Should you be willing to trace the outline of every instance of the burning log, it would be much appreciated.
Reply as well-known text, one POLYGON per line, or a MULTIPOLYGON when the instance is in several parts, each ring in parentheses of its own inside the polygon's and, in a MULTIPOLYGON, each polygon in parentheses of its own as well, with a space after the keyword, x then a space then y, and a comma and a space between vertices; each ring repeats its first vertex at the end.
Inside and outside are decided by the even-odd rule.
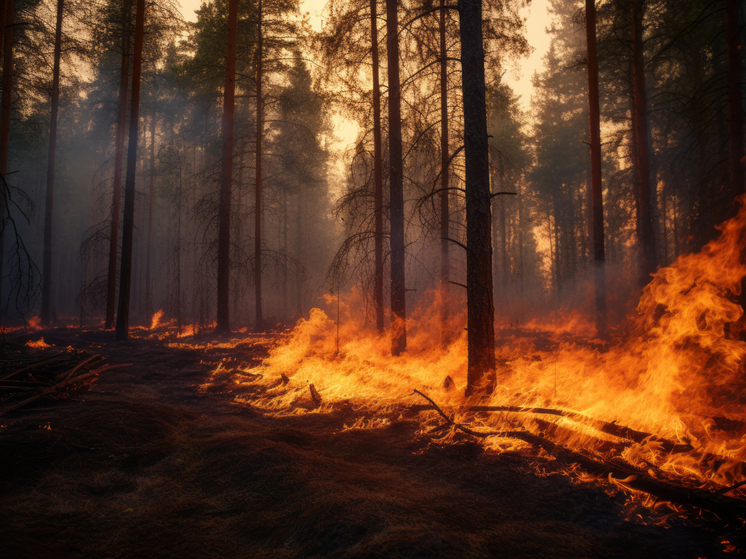
POLYGON ((87 389, 94 383, 98 375, 105 371, 128 366, 130 364, 108 365, 105 358, 99 354, 82 359, 85 354, 63 352, 48 359, 26 365, 0 378, 0 417, 42 398, 57 400, 68 398, 73 394, 87 389))
POLYGON ((497 412, 520 413, 542 414, 560 416, 591 426, 602 432, 638 443, 643 444, 653 440, 667 453, 684 453, 695 449, 691 444, 681 444, 647 433, 616 424, 616 422, 605 422, 597 420, 576 412, 549 408, 510 406, 470 406, 463 411, 478 413, 493 413, 497 412))
MULTIPOLYGON (((644 471, 626 463, 622 464, 589 456, 582 452, 571 450, 544 437, 526 431, 478 432, 455 422, 430 398, 418 390, 414 390, 413 394, 417 394, 426 399, 431 405, 426 408, 433 408, 447 423, 429 431, 433 433, 452 427, 470 435, 482 438, 494 436, 519 439, 544 450, 558 459, 569 464, 577 464, 589 473, 608 480, 616 486, 631 491, 640 491, 661 499, 695 507, 712 512, 722 520, 728 522, 746 521, 746 503, 739 499, 727 498, 725 494, 746 484, 745 482, 713 492, 691 487, 686 487, 669 481, 654 478, 644 471)), ((542 408, 511 408, 510 410, 501 409, 498 411, 527 411, 542 408)), ((561 410, 541 409, 555 415, 565 415, 561 410)))

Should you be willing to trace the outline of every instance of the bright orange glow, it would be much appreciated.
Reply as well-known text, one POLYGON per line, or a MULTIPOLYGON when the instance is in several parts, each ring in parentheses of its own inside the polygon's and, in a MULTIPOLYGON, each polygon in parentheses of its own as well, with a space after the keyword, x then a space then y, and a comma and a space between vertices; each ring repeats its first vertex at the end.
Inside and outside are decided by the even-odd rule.
MULTIPOLYGON (((672 476, 697 480, 697 484, 727 486, 746 479, 746 412, 744 364, 746 344, 725 334, 742 315, 741 307, 734 302, 746 270, 740 259, 746 228, 746 211, 741 210, 738 216, 721 225, 721 235, 699 253, 681 256, 672 266, 660 270, 645 289, 632 322, 631 334, 608 345, 564 341, 555 334, 569 332, 593 341, 594 326, 577 313, 564 314, 562 319, 534 320, 521 330, 513 329, 499 337, 497 350, 497 385, 492 395, 480 402, 464 398, 466 379, 466 348, 465 317, 454 310, 466 306, 455 300, 444 331, 453 333, 447 345, 441 342, 440 303, 437 291, 412 312, 407 322, 409 346, 405 356, 391 357, 389 335, 379 335, 364 318, 362 296, 355 290, 341 299, 339 321, 339 352, 336 343, 336 300, 326 300, 327 311, 315 308, 271 353, 259 368, 230 369, 223 363, 213 375, 214 380, 230 378, 237 387, 249 384, 263 388, 263 398, 252 392, 251 403, 275 414, 309 413, 347 404, 362 412, 374 412, 376 419, 360 419, 347 429, 371 428, 385 424, 384 417, 405 405, 426 403, 412 394, 414 388, 429 394, 446 412, 478 429, 500 432, 521 429, 544 434, 565 445, 590 451, 611 446, 628 462, 644 469, 657 468, 672 476), (467 407, 473 404, 561 410, 560 414, 502 411, 498 413, 471 413, 467 407), (322 402, 313 402, 310 385, 319 393, 322 402), (447 387, 446 376, 451 378, 455 387, 447 387), (621 426, 637 431, 621 432, 621 426)), ((484 444, 495 451, 522 448, 525 442, 490 436, 484 444)), ((615 480, 615 485, 624 486, 624 480, 615 480)))
POLYGON ((161 320, 164 314, 164 313, 163 309, 160 309, 154 313, 151 320, 151 324, 150 329, 153 330, 157 329, 161 324, 161 320))
POLYGON ((28 347, 33 348, 40 349, 53 347, 53 345, 48 344, 45 342, 43 337, 42 337, 37 341, 33 341, 29 340, 25 345, 28 347))

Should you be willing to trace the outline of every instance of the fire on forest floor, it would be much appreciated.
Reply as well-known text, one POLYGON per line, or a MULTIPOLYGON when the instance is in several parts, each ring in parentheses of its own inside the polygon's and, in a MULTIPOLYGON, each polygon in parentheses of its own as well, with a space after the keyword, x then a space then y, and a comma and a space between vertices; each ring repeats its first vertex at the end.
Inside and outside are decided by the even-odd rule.
MULTIPOLYGON (((746 471, 746 357, 741 307, 735 303, 746 269, 740 258, 746 241, 746 210, 721 226, 721 235, 697 254, 683 255, 672 266, 659 270, 644 291, 635 316, 608 341, 587 336, 594 328, 577 311, 563 315, 560 327, 550 328, 542 317, 500 331, 496 351, 499 366, 486 397, 465 398, 466 358, 463 301, 436 292, 423 299, 407 321, 408 350, 398 358, 390 356, 388 336, 373 331, 366 322, 364 299, 355 291, 336 301, 327 300, 326 310, 315 309, 288 334, 268 337, 245 335, 230 341, 173 333, 157 314, 150 325, 135 331, 135 344, 157 344, 166 362, 169 354, 191 355, 195 362, 184 369, 199 380, 194 393, 175 403, 193 406, 202 398, 234 403, 234 413, 245 413, 260 424, 303 426, 289 444, 304 448, 305 441, 313 441, 304 458, 291 453, 276 460, 303 462, 333 441, 372 440, 409 449, 396 460, 407 462, 423 452, 475 454, 496 467, 483 470, 485 480, 509 475, 499 467, 501 459, 530 463, 535 484, 546 472, 563 474, 561 486, 577 480, 592 480, 586 491, 626 492, 628 516, 647 524, 673 526, 679 521, 693 522, 699 508, 715 514, 726 530, 743 532, 746 471), (408 435, 394 441, 388 437, 404 432, 408 435)), ((321 527, 314 524, 318 518, 339 519, 338 502, 329 502, 319 511, 312 504, 324 501, 331 486, 321 490, 307 506, 314 512, 306 518, 303 508, 295 511, 314 535, 303 532, 283 542, 293 554, 330 554, 311 543, 320 532, 325 543, 338 538, 346 550, 375 528, 357 523, 321 527)), ((412 516, 412 509, 398 510, 397 503, 413 501, 415 492, 438 496, 439 487, 414 483, 405 497, 384 482, 361 479, 345 496, 365 508, 380 484, 392 510, 383 517, 412 516)), ((232 466, 234 445, 270 449, 280 443, 254 438, 254 427, 237 429, 243 433, 235 442, 225 433, 214 443, 232 457, 219 466, 249 478, 254 467, 232 466)), ((354 477, 356 468, 379 450, 366 446, 324 465, 327 474, 354 477)), ((307 463, 305 473, 282 474, 293 492, 304 489, 315 468, 307 463)), ((185 435, 177 429, 166 436, 180 441, 175 448, 190 448, 213 436, 185 435)), ((718 540, 718 551, 739 552, 745 545, 731 534, 718 540)), ((175 475, 197 483, 203 471, 187 472, 175 465, 175 475)), ((388 533, 397 549, 406 548, 407 537, 388 533)), ((471 493, 467 497, 481 504, 468 512, 479 518, 484 503, 471 493)), ((152 387, 137 385, 137 396, 152 396, 152 387)), ((510 540, 510 534, 492 533, 487 540, 510 540)), ((477 537, 473 549, 493 549, 477 537)), ((249 464, 264 459, 260 456, 241 456, 249 464)), ((203 451, 207 457, 217 451, 210 444, 203 451)), ((436 531, 446 540, 444 524, 436 531)), ((466 507, 457 494, 452 501, 466 507)), ((456 478, 460 466, 450 465, 456 478)), ((453 515, 453 503, 444 505, 453 515)), ((260 483, 281 483, 273 478, 260 483)))
MULTIPOLYGON (((260 345, 244 345, 232 350, 214 344, 209 350, 169 346, 161 340, 140 340, 132 344, 111 343, 72 332, 45 332, 45 338, 59 345, 101 352, 110 363, 133 362, 131 367, 106 371, 88 394, 47 407, 15 412, 0 428, 0 534, 7 557, 228 557, 560 557, 718 557, 730 546, 743 549, 743 534, 706 514, 675 515, 665 502, 648 508, 629 503, 620 489, 566 470, 572 465, 535 447, 493 452, 468 435, 455 431, 439 439, 422 431, 425 424, 434 423, 434 413, 392 406, 386 413, 335 403, 301 414, 265 414, 246 404, 234 405, 232 394, 209 382, 218 363, 260 363, 267 353, 260 345)), ((27 348, 22 341, 14 351, 30 352, 42 359, 56 350, 27 348)))
MULTIPOLYGON (((462 301, 447 300, 438 292, 426 296, 407 321, 408 347, 406 354, 393 358, 388 350, 389 338, 372 330, 366 321, 364 300, 355 290, 340 300, 327 299, 326 310, 316 309, 281 342, 270 349, 269 356, 259 365, 227 361, 218 365, 203 389, 232 393, 235 401, 277 416, 325 412, 337 405, 350 406, 358 415, 351 427, 381 426, 403 406, 422 404, 427 395, 446 412, 429 416, 422 429, 438 428, 437 420, 481 437, 485 448, 498 452, 530 445, 558 445, 574 453, 578 461, 619 466, 603 473, 612 482, 619 472, 628 472, 627 482, 613 482, 633 492, 646 491, 663 483, 741 507, 746 490, 746 343, 740 337, 742 309, 736 302, 746 267, 741 261, 746 227, 746 210, 720 226, 721 235, 696 254, 682 255, 672 266, 659 270, 645 289, 634 315, 610 342, 587 336, 594 328, 578 311, 566 312, 553 328, 539 318, 498 333, 498 370, 487 398, 465 398, 466 342, 462 301), (442 308, 450 306, 444 328, 442 308)), ((712 504, 710 510, 723 510, 712 504)))

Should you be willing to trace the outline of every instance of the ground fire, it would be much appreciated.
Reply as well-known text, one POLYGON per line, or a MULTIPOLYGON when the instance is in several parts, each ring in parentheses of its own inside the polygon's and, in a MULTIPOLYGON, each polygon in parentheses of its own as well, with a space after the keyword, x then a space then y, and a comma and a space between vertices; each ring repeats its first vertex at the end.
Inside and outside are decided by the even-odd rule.
POLYGON ((732 0, 0 0, 0 557, 481 558, 485 557, 705 559, 746 554, 746 130, 744 116, 746 4, 732 0))

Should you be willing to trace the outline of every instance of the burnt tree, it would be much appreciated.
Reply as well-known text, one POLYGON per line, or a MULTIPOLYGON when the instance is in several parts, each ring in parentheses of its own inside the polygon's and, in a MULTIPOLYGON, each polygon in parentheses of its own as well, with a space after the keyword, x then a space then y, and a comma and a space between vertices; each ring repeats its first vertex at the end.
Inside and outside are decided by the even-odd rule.
POLYGON ((263 330, 262 296, 262 170, 262 147, 264 130, 263 111, 263 37, 262 14, 262 1, 259 0, 257 16, 258 20, 256 52, 256 140, 255 163, 255 251, 254 262, 256 329, 263 330))
MULTIPOLYGON (((4 179, 7 173, 8 149, 10 125, 10 116, 13 72, 13 44, 14 34, 13 30, 15 10, 15 0, 1 0, 0 5, 0 43, 3 47, 3 67, 2 100, 0 112, 0 173, 4 179), (9 28, 5 33, 6 22, 9 28)), ((6 216, 9 210, 7 202, 9 194, 5 189, 6 185, 4 180, 0 180, 0 325, 3 320, 3 309, 2 284, 5 256, 5 238, 6 216)))
POLYGON ((604 219, 602 185, 599 86, 596 28, 596 15, 595 0, 586 0, 586 24, 589 94, 591 169, 592 228, 593 236, 593 272, 594 276, 596 328, 598 335, 605 336, 607 329, 607 314, 606 297, 604 219))
POLYGON ((223 333, 230 331, 229 308, 230 276, 230 221, 233 159, 235 78, 237 39, 237 22, 238 0, 229 0, 228 7, 226 69, 223 108, 222 135, 223 149, 219 213, 217 288, 217 331, 223 333))
POLYGON ((464 126, 467 240, 467 310, 468 346, 467 395, 489 392, 494 381, 495 362, 494 339, 494 317, 492 269, 491 222, 488 142, 486 110, 485 74, 481 0, 459 0, 464 126))
POLYGON ((115 153, 115 171, 113 189, 113 198, 111 212, 110 240, 107 283, 107 300, 105 324, 106 329, 112 328, 115 314, 116 296, 116 266, 118 247, 118 236, 120 221, 121 191, 122 173, 126 122, 129 67, 129 35, 128 24, 130 17, 131 0, 125 0, 123 4, 122 23, 122 54, 119 99, 119 119, 117 127, 115 153))
POLYGON ((726 0, 726 28, 728 71, 728 118, 730 183, 732 196, 736 197, 744 193, 746 189, 744 169, 743 120, 742 93, 741 74, 739 4, 738 0, 726 0))
POLYGON ((656 245, 653 224, 651 176, 650 176, 648 131, 643 48, 643 0, 631 0, 630 5, 631 14, 633 82, 634 90, 634 121, 638 188, 638 238, 641 251, 639 280, 641 285, 647 284, 650 278, 650 274, 654 272, 657 266, 656 253, 656 245))
POLYGON ((52 96, 51 103, 51 117, 49 143, 45 213, 43 247, 42 296, 42 301, 40 317, 44 324, 49 324, 51 319, 52 253, 52 239, 53 209, 57 131, 59 104, 60 74, 62 27, 64 0, 57 0, 57 13, 55 37, 52 96))
POLYGON ((121 261, 120 270, 120 285, 116 326, 116 340, 128 340, 128 334, 132 262, 134 218, 135 188, 139 123, 140 80, 141 76, 145 7, 145 0, 137 0, 136 9, 135 47, 134 51, 131 104, 130 110, 129 137, 125 191, 121 261))
POLYGON ((383 253, 383 194, 382 171, 381 122, 379 71, 377 0, 370 0, 371 17, 371 41, 373 90, 372 91, 373 116, 374 158, 374 167, 373 172, 374 184, 375 258, 374 299, 377 331, 382 332, 384 328, 383 253))
POLYGON ((440 128, 441 142, 441 174, 440 215, 441 250, 441 265, 440 276, 442 303, 441 316, 444 323, 447 317, 449 284, 450 275, 449 242, 450 233, 449 226, 450 215, 449 200, 449 184, 448 169, 450 157, 449 152, 449 129, 448 100, 447 91, 448 87, 447 78, 448 72, 446 34, 446 17, 445 0, 440 0, 439 23, 440 73, 440 102, 441 124, 440 128))
POLYGON ((388 109, 389 135, 389 175, 390 197, 390 235, 391 267, 392 355, 399 355, 406 350, 406 313, 404 221, 403 172, 401 117, 401 89, 399 71, 398 0, 386 0, 387 16, 387 39, 389 100, 388 109))

